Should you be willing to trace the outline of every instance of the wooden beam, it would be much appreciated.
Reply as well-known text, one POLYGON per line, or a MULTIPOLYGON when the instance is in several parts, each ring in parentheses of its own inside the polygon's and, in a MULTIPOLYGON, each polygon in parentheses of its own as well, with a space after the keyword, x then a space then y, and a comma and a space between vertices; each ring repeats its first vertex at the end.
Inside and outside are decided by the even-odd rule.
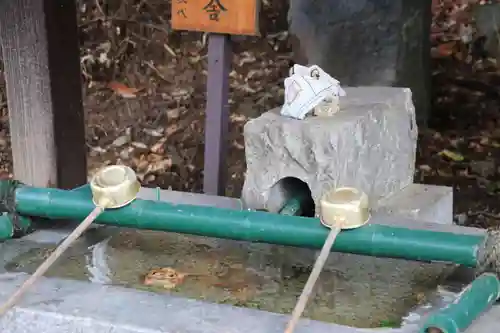
POLYGON ((204 169, 204 181, 203 185, 204 193, 223 196, 225 192, 227 173, 227 168, 226 157, 228 153, 228 145, 227 138, 229 119, 229 74, 231 66, 231 43, 229 35, 215 34, 209 35, 208 56, 207 100, 206 109, 205 134, 204 169))
POLYGON ((86 183, 86 158, 84 118, 82 100, 76 8, 75 0, 10 0, 0 2, 0 37, 7 89, 7 94, 15 178, 30 185, 48 187, 71 188, 86 183))

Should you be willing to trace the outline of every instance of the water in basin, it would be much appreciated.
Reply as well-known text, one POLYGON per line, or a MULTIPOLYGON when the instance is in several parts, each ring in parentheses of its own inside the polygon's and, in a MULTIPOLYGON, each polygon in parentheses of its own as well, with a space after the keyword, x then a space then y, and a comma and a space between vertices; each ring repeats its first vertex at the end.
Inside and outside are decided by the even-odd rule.
MULTIPOLYGON (((281 313, 290 313, 307 279, 314 261, 315 251, 310 250, 175 234, 171 233, 100 227, 85 234, 48 272, 47 276, 91 281, 95 283, 113 284, 160 293, 172 293, 181 296, 281 313), (153 269, 160 269, 155 280, 160 284, 153 286, 145 286, 144 279, 153 269), (171 273, 184 275, 183 280, 167 274, 171 273)), ((316 288, 316 294, 307 307, 304 316, 313 319, 358 327, 398 326, 413 309, 420 307, 429 309, 437 305, 436 290, 443 269, 435 269, 435 275, 426 273, 426 278, 416 278, 411 281, 398 279, 397 274, 387 274, 388 278, 380 278, 359 268, 358 272, 347 272, 336 269, 334 257, 322 274, 316 288)), ((7 271, 32 273, 54 248, 53 244, 38 245, 16 256, 4 266, 7 271)), ((375 262, 383 259, 352 256, 375 262)))

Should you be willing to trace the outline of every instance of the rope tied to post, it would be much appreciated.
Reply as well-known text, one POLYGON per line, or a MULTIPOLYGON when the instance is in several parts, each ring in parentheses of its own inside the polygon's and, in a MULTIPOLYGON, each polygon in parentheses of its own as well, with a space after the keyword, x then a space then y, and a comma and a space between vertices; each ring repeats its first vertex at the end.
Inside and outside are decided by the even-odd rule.
POLYGON ((4 179, 0 181, 0 216, 6 216, 8 220, 12 226, 12 237, 15 238, 23 236, 31 230, 30 218, 21 216, 16 212, 16 204, 15 195, 17 187, 23 186, 23 184, 16 180, 4 179))
POLYGON ((475 271, 476 277, 484 273, 495 273, 500 280, 500 227, 494 227, 487 229, 486 238, 483 248, 478 251, 482 251, 481 252, 479 261, 475 271))
POLYGON ((19 181, 15 180, 7 179, 2 179, 0 182, 0 212, 15 212, 15 192, 18 186, 23 185, 19 181))

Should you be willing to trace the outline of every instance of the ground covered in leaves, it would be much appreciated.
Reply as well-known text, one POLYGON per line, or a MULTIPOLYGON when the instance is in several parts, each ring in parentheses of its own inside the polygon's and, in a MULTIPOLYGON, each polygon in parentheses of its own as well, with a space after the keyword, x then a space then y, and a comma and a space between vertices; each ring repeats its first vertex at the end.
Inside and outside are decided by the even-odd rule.
MULTIPOLYGON (((84 79, 84 101, 87 123, 87 139, 90 173, 104 164, 124 163, 133 167, 145 185, 188 191, 200 191, 202 183, 207 36, 200 33, 172 32, 169 25, 170 3, 164 0, 118 1, 78 0, 81 38, 81 66, 84 79)), ((496 63, 500 56, 497 43, 492 47, 477 30, 473 8, 485 2, 474 0, 433 0, 432 50, 433 64, 433 107, 430 128, 420 132, 416 182, 453 186, 455 190, 455 207, 457 223, 484 226, 496 225, 500 220, 499 198, 500 194, 500 118, 500 76, 496 63)), ((285 1, 263 1, 263 38, 239 38, 234 47, 230 102, 231 110, 228 196, 238 196, 243 182, 245 166, 242 127, 245 122, 280 104, 283 99, 283 79, 287 74, 291 59, 287 30, 285 1)), ((0 77, 0 171, 11 172, 7 109, 4 80, 0 77)))

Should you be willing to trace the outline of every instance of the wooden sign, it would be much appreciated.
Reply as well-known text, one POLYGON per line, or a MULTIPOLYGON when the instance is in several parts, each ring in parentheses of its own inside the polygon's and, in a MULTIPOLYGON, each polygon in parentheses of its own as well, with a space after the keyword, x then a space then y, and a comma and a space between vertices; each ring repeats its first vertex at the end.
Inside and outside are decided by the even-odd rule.
POLYGON ((186 30, 207 32, 223 34, 244 35, 259 35, 258 21, 259 0, 172 0, 172 28, 178 30, 186 30))

